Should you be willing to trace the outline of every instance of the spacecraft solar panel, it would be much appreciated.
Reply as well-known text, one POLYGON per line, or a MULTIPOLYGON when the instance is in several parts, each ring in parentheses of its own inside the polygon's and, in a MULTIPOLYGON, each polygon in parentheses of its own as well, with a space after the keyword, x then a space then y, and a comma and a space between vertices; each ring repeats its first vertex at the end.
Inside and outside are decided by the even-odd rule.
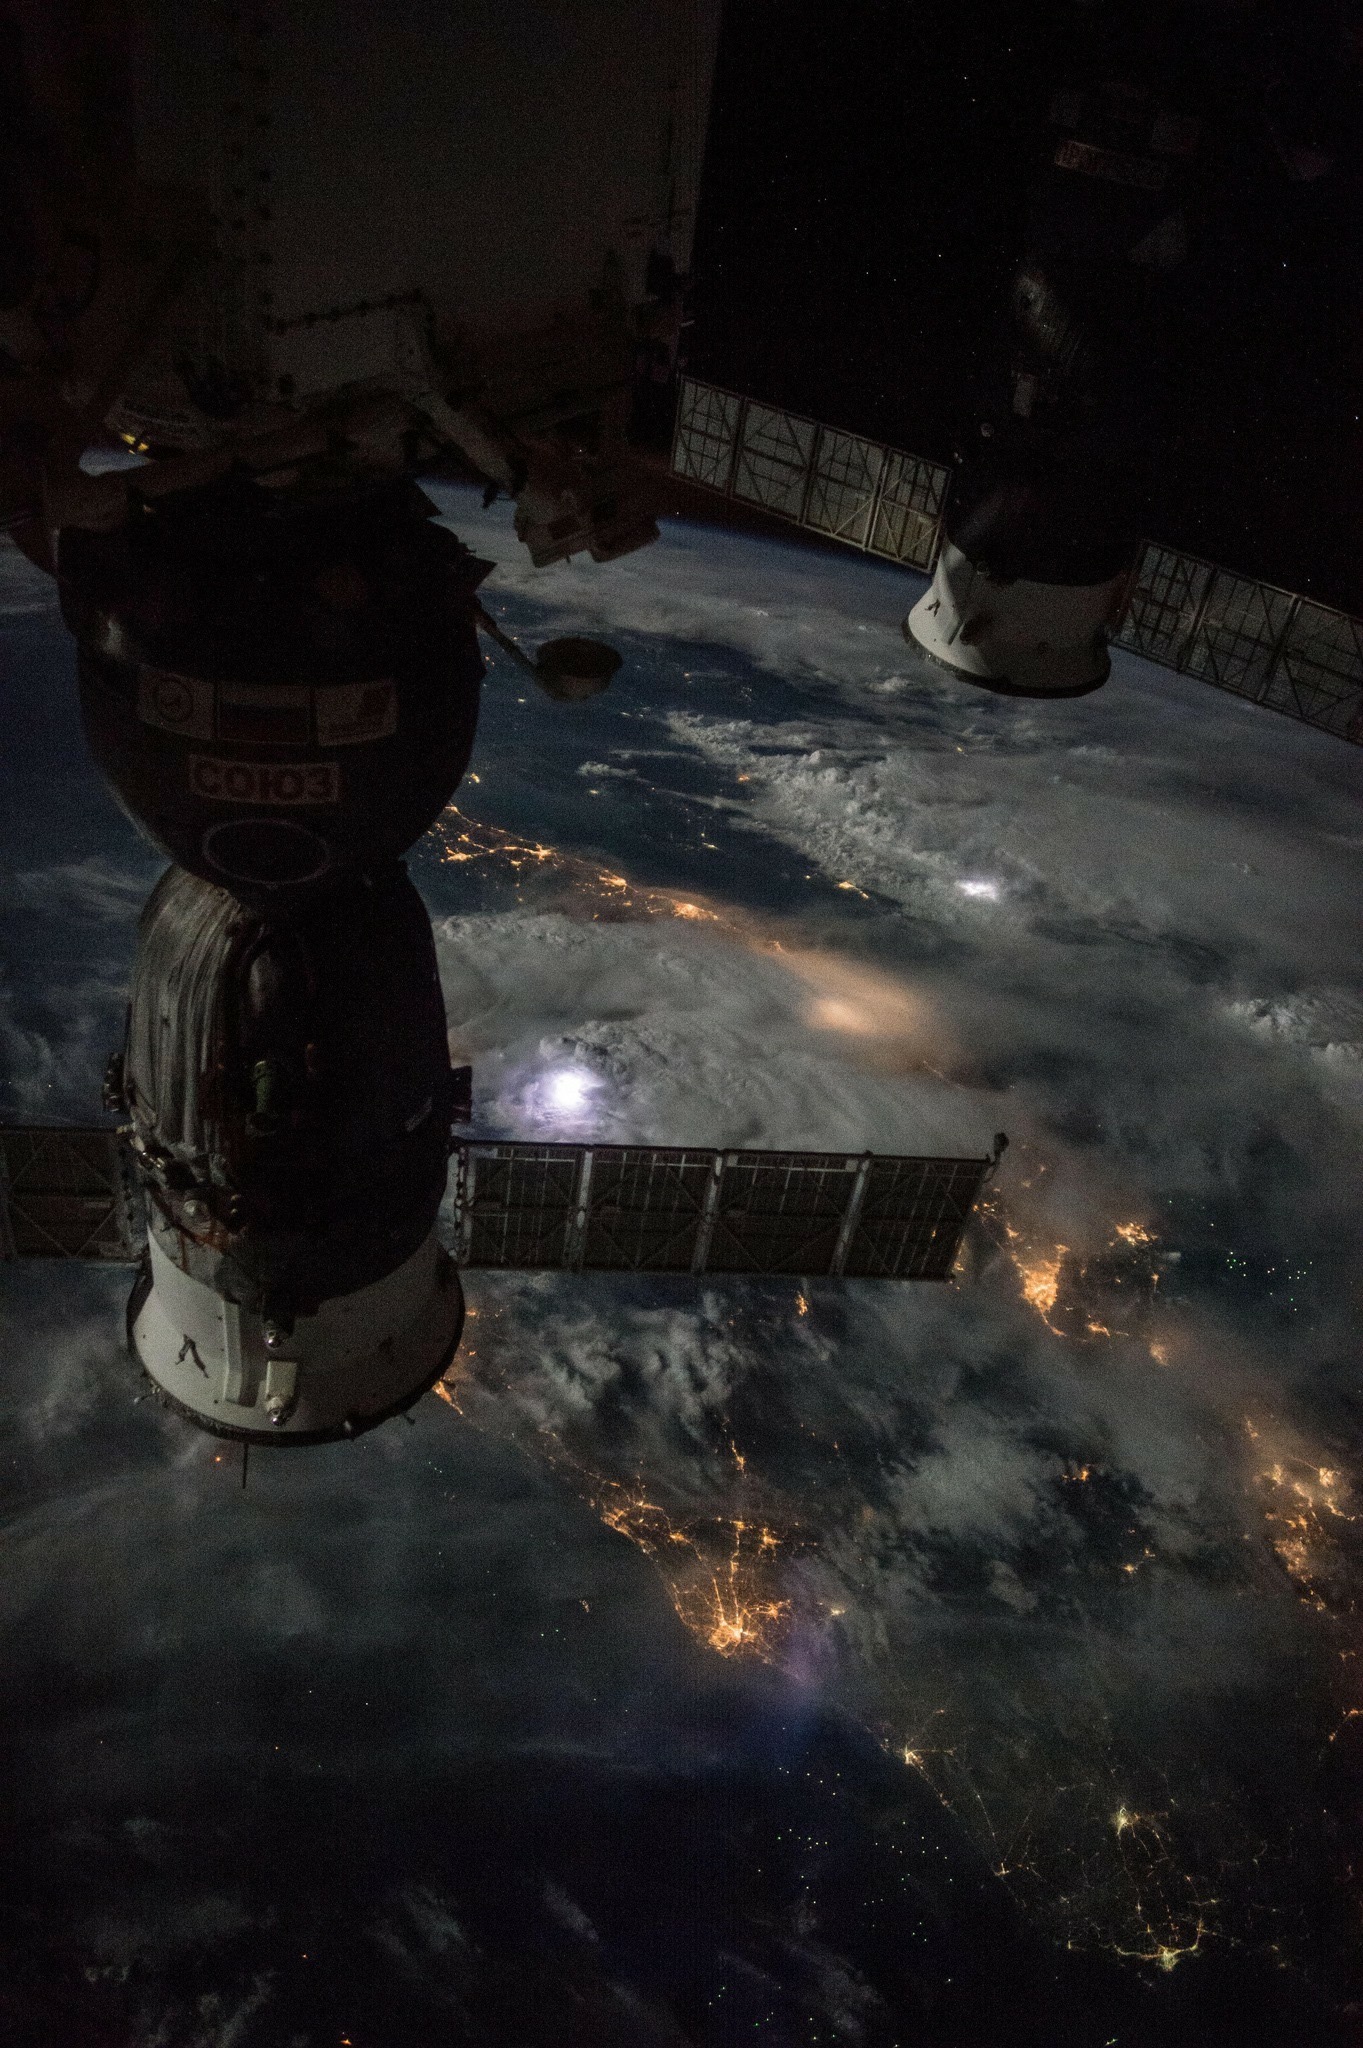
POLYGON ((682 379, 673 449, 674 474, 851 545, 926 572, 934 566, 951 471, 946 466, 739 396, 696 379, 682 379))
POLYGON ((939 1278, 950 1272, 965 1223, 978 1195, 985 1169, 985 1161, 881 1157, 871 1160, 865 1194, 847 1252, 844 1272, 852 1277, 939 1278))
POLYGON ((456 1147, 455 1250, 460 1263, 472 1267, 946 1279, 989 1161, 816 1153, 466 1142, 456 1147))
POLYGON ((1189 671, 1229 692, 1257 699, 1268 679, 1294 609, 1290 594, 1222 570, 1213 575, 1203 606, 1199 630, 1185 659, 1189 671))
POLYGON ((882 472, 888 459, 886 450, 871 441, 825 428, 820 431, 817 460, 813 466, 805 503, 804 523, 813 529, 863 549, 866 545, 877 501, 882 472))
POLYGON ((713 1153, 671 1148, 594 1148, 586 1174, 581 1261, 584 1269, 607 1270, 692 1271, 713 1177, 713 1153))
POLYGON ((901 451, 887 450, 866 544, 868 551, 930 574, 935 566, 951 475, 947 467, 901 451))
POLYGON ((1123 626, 1117 642, 1161 665, 1176 667, 1200 617, 1202 604, 1213 570, 1207 562, 1149 543, 1142 554, 1123 626))
POLYGON ((9 1257, 46 1257, 128 1262, 140 1255, 140 1202, 125 1175, 116 1131, 110 1128, 33 1127, 0 1127, 0 1254, 9 1257))
POLYGON ((773 408, 749 402, 745 410, 732 489, 734 496, 782 516, 800 522, 810 476, 810 468, 817 428, 813 422, 773 408))
POLYGON ((843 1223, 856 1185, 858 1160, 813 1154, 751 1152, 727 1155, 723 1166, 706 1269, 721 1272, 824 1274, 832 1272, 843 1223))
POLYGON ((1363 743, 1363 620, 1154 543, 1146 543, 1136 571, 1128 611, 1117 641, 1138 654, 1356 743, 1363 743))
POLYGON ((1363 744, 1363 621, 1302 599, 1280 650, 1276 671, 1269 678, 1260 701, 1363 744))
POLYGON ((732 476, 742 402, 736 395, 686 378, 680 392, 673 465, 677 475, 721 492, 728 492, 732 476))
POLYGON ((459 1248, 462 1263, 512 1268, 559 1268, 565 1263, 575 1211, 581 1160, 576 1148, 551 1146, 503 1146, 486 1151, 467 1175, 467 1199, 459 1214, 465 1228, 459 1248))

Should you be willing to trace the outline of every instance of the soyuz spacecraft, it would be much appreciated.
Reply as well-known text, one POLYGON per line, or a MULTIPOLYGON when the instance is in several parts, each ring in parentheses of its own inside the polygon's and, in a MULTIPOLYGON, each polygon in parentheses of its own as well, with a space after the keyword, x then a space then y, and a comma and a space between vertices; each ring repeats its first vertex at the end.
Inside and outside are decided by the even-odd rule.
MULTIPOLYGON (((489 568, 437 522, 417 478, 434 465, 515 499, 515 530, 537 565, 585 552, 605 562, 655 537, 624 446, 636 362, 675 346, 719 9, 715 0, 582 0, 561 12, 505 2, 492 15, 416 0, 384 26, 365 0, 261 0, 209 12, 158 0, 135 12, 12 0, 5 39, 26 92, 0 145, 11 222, 0 290, 0 514, 20 547, 56 574, 90 750, 127 812, 172 861, 142 914, 124 1048, 105 1080, 114 1130, 0 1132, 0 1250, 140 1258, 127 1315, 128 1344, 164 1398, 198 1424, 247 1441, 310 1442, 357 1433, 414 1402, 447 1368, 463 1324, 460 1273, 436 1228, 468 1076, 452 1074, 430 924, 401 860, 460 785, 474 742, 486 630, 560 700, 603 688, 618 658, 588 640, 553 642, 533 661, 499 633, 477 600, 489 568), (81 453, 116 436, 145 466, 89 474, 81 453)), ((459 1150, 455 1250, 464 1264, 946 1276, 987 1162, 464 1144, 459 1150)))

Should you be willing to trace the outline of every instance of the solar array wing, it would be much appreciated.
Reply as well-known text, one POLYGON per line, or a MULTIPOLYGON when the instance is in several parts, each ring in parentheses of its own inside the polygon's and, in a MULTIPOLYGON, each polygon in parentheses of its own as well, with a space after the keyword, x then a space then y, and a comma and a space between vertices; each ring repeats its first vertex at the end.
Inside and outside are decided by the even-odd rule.
POLYGON ((113 1128, 31 1127, 0 1127, 0 1255, 133 1262, 140 1254, 142 1236, 140 1199, 125 1170, 118 1134, 113 1128))
POLYGON ((1146 542, 1135 573, 1128 611, 1116 641, 1145 657, 1356 743, 1363 743, 1363 621, 1177 551, 1146 542))
POLYGON ((800 1153, 740 1152, 724 1155, 706 1271, 748 1273, 826 1274, 834 1271, 843 1227, 857 1182, 860 1162, 854 1158, 800 1153))
POLYGON ((697 1248, 702 1243, 713 1178, 713 1153, 670 1148, 603 1148, 583 1149, 579 1187, 583 1210, 581 1262, 585 1269, 689 1272, 694 1270, 697 1248))
POLYGON ((869 1164, 864 1196, 849 1243, 843 1270, 848 1276, 899 1278, 944 1278, 951 1270, 964 1226, 974 1205, 989 1161, 873 1157, 869 1164))
POLYGON ((465 1142, 457 1146, 454 1205, 456 1257, 463 1266, 498 1268, 946 1279, 953 1268, 959 1241, 991 1160, 889 1157, 822 1153, 465 1142))
POLYGON ((456 1256, 461 1263, 512 1268, 561 1268, 566 1262, 575 1219, 580 1160, 577 1147, 527 1146, 488 1147, 480 1159, 463 1162, 476 1148, 461 1146, 456 1191, 456 1256))
POLYGON ((929 573, 934 565, 951 471, 946 466, 803 418, 689 378, 682 381, 673 451, 673 470, 680 476, 872 553, 929 573))

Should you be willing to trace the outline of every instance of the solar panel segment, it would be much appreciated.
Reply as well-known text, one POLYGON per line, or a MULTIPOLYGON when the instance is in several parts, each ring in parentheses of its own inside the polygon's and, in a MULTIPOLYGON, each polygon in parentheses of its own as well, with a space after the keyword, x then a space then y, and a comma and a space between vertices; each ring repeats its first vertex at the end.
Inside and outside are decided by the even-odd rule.
POLYGON ((128 1261, 141 1255, 140 1202, 126 1174, 117 1132, 108 1128, 0 1127, 0 1253, 7 1257, 41 1257, 128 1261))
POLYGON ((904 565, 929 572, 935 560, 951 471, 944 465, 839 431, 688 378, 682 380, 673 450, 673 471, 679 476, 904 565))

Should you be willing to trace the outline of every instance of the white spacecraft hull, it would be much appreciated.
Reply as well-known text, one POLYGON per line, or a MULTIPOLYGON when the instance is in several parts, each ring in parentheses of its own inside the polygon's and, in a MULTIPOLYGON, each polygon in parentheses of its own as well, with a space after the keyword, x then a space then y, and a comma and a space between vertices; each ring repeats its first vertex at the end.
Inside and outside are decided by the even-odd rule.
POLYGON ((300 1315, 282 1343, 263 1319, 178 1267, 153 1231, 148 1238, 148 1266, 129 1306, 129 1339, 135 1355, 154 1384, 180 1410, 214 1433, 275 1443, 310 1442, 358 1434, 418 1399, 442 1375, 458 1346, 465 1306, 458 1274, 434 1231, 396 1271, 354 1291, 322 1302, 314 1315, 300 1315))
POLYGON ((1129 578, 1126 569, 1104 581, 1083 585, 1050 584, 1025 579, 997 580, 947 540, 938 558, 932 585, 904 620, 904 634, 935 660, 971 681, 1004 694, 1059 696, 1084 694, 1102 684, 1110 671, 1107 634, 1119 619, 1129 578))

